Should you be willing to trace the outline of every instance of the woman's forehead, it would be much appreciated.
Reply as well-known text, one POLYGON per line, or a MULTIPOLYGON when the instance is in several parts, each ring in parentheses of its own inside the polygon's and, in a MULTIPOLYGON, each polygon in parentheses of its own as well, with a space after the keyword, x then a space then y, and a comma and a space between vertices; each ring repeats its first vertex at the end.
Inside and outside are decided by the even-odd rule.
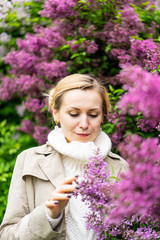
POLYGON ((68 92, 64 93, 62 100, 62 105, 67 107, 68 108, 70 107, 75 108, 79 108, 87 106, 91 108, 95 108, 103 106, 102 105, 102 98, 100 94, 97 90, 93 89, 82 90, 80 89, 73 89, 75 90, 66 91, 68 92))

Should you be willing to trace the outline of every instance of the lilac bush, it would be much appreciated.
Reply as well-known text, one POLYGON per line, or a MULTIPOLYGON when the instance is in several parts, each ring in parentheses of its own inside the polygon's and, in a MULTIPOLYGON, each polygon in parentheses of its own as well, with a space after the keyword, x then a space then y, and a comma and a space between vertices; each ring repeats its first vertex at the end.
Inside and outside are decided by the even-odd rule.
POLYGON ((129 162, 130 168, 130 172, 127 174, 122 176, 122 180, 120 184, 115 185, 115 189, 113 189, 112 193, 115 199, 115 204, 117 207, 117 209, 113 209, 110 214, 110 219, 114 219, 113 221, 118 222, 125 217, 130 217, 136 214, 144 215, 148 215, 152 216, 155 220, 159 221, 160 211, 160 194, 159 190, 160 178, 160 149, 157 138, 150 138, 143 140, 140 136, 136 135, 126 137, 124 142, 119 145, 119 149, 122 156, 129 162))
POLYGON ((129 64, 133 66, 135 65, 139 65, 140 66, 148 71, 151 71, 155 69, 159 68, 160 62, 160 44, 155 43, 152 39, 149 39, 145 40, 131 40, 131 45, 129 50, 124 50, 118 51, 118 49, 115 50, 115 49, 112 50, 112 54, 118 58, 120 62, 120 65, 123 67, 124 64, 129 65, 129 64))
POLYGON ((75 0, 60 0, 62 1, 56 0, 49 0, 44 3, 44 9, 41 11, 41 15, 52 19, 53 20, 70 16, 73 16, 75 14, 74 7, 75 6, 77 1, 75 0))
POLYGON ((122 97, 118 104, 124 113, 128 112, 131 115, 135 115, 139 113, 140 111, 143 115, 145 120, 148 120, 151 126, 157 127, 160 117, 160 110, 159 112, 160 106, 159 107, 160 99, 160 76, 156 73, 151 73, 143 69, 139 66, 134 66, 136 67, 130 67, 126 69, 120 73, 120 78, 124 85, 123 85, 126 90, 128 90, 128 92, 122 96, 122 97))
POLYGON ((111 172, 106 171, 107 167, 107 163, 103 159, 98 149, 90 159, 84 170, 80 184, 80 189, 77 193, 82 195, 82 200, 87 204, 90 210, 86 217, 87 224, 87 228, 95 231, 99 240, 110 239, 114 236, 118 239, 135 239, 135 240, 139 239, 143 240, 148 239, 160 239, 158 231, 160 228, 159 222, 160 196, 159 188, 160 180, 160 167, 159 169, 160 150, 157 139, 148 139, 143 141, 141 137, 135 135, 131 137, 127 137, 125 142, 120 145, 120 150, 125 158, 127 159, 130 164, 130 169, 128 174, 121 174, 121 180, 112 176, 111 172))

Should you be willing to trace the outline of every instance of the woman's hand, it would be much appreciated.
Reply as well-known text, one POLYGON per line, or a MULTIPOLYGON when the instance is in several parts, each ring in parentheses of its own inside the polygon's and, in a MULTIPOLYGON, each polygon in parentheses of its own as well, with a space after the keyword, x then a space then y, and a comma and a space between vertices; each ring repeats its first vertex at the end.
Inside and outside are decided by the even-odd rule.
POLYGON ((48 215, 52 218, 57 218, 61 213, 66 206, 68 202, 72 195, 70 194, 77 189, 78 189, 78 186, 75 186, 71 183, 74 181, 76 181, 77 177, 77 176, 74 177, 66 178, 64 182, 57 188, 56 189, 51 195, 51 199, 46 202, 47 212, 48 215))

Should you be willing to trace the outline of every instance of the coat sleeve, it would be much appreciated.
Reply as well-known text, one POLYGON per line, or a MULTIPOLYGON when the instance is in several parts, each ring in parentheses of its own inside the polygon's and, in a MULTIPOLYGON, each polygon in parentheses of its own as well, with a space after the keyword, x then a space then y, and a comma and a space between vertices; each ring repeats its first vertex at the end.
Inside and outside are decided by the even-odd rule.
MULTIPOLYGON (((53 231, 46 216, 45 211, 45 203, 37 207, 36 207, 31 213, 29 209, 28 198, 26 190, 26 183, 22 177, 23 166, 25 151, 18 156, 15 166, 11 182, 8 198, 8 202, 5 215, 0 228, 0 239, 3 240, 9 239, 16 240, 37 240, 37 239, 41 240, 62 239, 58 237, 63 228, 62 225, 64 224, 57 224, 62 227, 57 227, 55 231, 53 231)), ((62 218, 60 222, 64 222, 64 218, 62 218)))

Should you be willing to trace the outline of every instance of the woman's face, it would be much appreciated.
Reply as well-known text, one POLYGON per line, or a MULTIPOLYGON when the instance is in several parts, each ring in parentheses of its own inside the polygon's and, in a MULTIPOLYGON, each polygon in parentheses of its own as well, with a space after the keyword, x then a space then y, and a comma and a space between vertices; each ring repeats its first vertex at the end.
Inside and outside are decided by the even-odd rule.
POLYGON ((102 98, 100 94, 100 93, 93 89, 85 90, 76 89, 65 92, 62 98, 62 102, 61 106, 59 110, 54 110, 53 113, 54 119, 58 122, 60 122, 63 133, 65 137, 68 141, 76 141, 83 142, 94 141, 98 134, 100 130, 100 126, 103 120, 102 103, 102 98))

